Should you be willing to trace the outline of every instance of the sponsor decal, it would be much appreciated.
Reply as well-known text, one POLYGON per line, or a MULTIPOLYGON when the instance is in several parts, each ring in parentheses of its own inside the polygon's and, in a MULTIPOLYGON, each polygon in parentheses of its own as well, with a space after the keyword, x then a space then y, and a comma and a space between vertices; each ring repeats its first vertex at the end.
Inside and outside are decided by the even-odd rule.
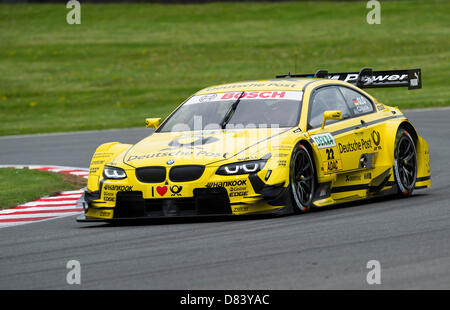
POLYGON ((372 179, 372 175, 369 171, 368 173, 364 173, 364 179, 372 179))
POLYGON ((372 141, 373 141, 376 147, 378 147, 380 143, 381 139, 380 137, 380 133, 379 132, 374 130, 371 134, 372 141))
POLYGON ((278 166, 280 166, 285 167, 287 164, 287 160, 279 160, 278 162, 278 166))
POLYGON ((157 186, 156 189, 157 193, 161 196, 163 196, 167 193, 168 189, 169 188, 165 185, 163 186, 157 186))
POLYGON ((176 185, 172 185, 174 186, 170 186, 169 188, 172 194, 170 195, 173 196, 181 196, 180 191, 181 193, 182 187, 183 186, 176 185))
POLYGON ((343 144, 339 143, 339 150, 341 154, 344 153, 355 152, 365 150, 372 148, 372 142, 370 139, 364 140, 366 139, 361 139, 360 141, 354 140, 345 144, 343 144))
POLYGON ((229 193, 229 197, 238 197, 247 196, 248 192, 246 191, 242 191, 238 192, 231 192, 229 193))
POLYGON ((354 108, 354 112, 357 114, 361 114, 371 112, 373 109, 372 105, 367 99, 362 96, 355 97, 352 101, 355 107, 354 108))
POLYGON ((331 148, 327 148, 326 151, 327 156, 327 160, 331 160, 335 159, 334 154, 334 150, 331 148))
POLYGON ((335 171, 342 170, 342 161, 339 159, 332 159, 334 160, 330 160, 323 162, 323 169, 325 173, 331 173, 335 171))
POLYGON ((194 152, 192 151, 188 151, 186 152, 182 151, 179 151, 175 152, 159 152, 150 154, 138 155, 132 155, 128 157, 127 161, 139 160, 146 159, 157 158, 161 157, 174 156, 192 156, 194 152))
MULTIPOLYGON (((265 91, 244 91, 241 100, 253 99, 262 100, 277 100, 281 99, 290 100, 295 100, 300 101, 303 96, 303 92, 299 91, 270 90, 265 91)), ((188 105, 201 103, 214 101, 229 100, 236 100, 242 95, 242 91, 237 92, 226 92, 211 94, 195 96, 191 97, 184 105, 188 105)))
POLYGON ((218 95, 216 94, 210 94, 201 96, 200 95, 199 102, 205 102, 212 101, 216 99, 218 95))
MULTIPOLYGON (((240 98, 252 99, 256 98, 271 99, 280 99, 285 98, 286 94, 286 91, 254 91, 252 92, 244 92, 243 96, 240 98)), ((238 99, 242 92, 236 92, 238 93, 229 92, 231 93, 226 93, 221 96, 219 100, 230 99, 238 99)))
POLYGON ((100 158, 109 157, 114 155, 114 153, 106 153, 102 152, 100 153, 95 153, 93 157, 93 158, 97 158, 95 159, 100 158))
POLYGON ((249 83, 240 83, 221 85, 216 86, 205 89, 204 92, 209 91, 224 90, 232 88, 241 88, 262 87, 271 87, 296 88, 297 84, 295 83, 279 82, 253 82, 249 83))
POLYGON ((346 175, 345 180, 346 182, 359 181, 361 180, 361 175, 346 175))
POLYGON ((133 186, 115 185, 111 185, 105 184, 103 188, 105 189, 103 190, 118 191, 131 191, 133 190, 133 186))
POLYGON ((229 192, 234 191, 246 191, 247 189, 247 187, 245 186, 243 187, 231 187, 229 190, 231 191, 229 192))
POLYGON ((166 157, 188 156, 195 156, 216 157, 227 157, 229 153, 228 152, 224 153, 212 152, 202 150, 197 152, 191 151, 185 151, 163 152, 159 152, 150 154, 138 155, 130 155, 127 160, 128 161, 139 160, 155 158, 166 157))
POLYGON ((156 196, 155 195, 155 190, 156 188, 156 192, 159 196, 164 197, 170 190, 170 196, 174 197, 175 196, 181 196, 180 192, 181 192, 183 187, 179 185, 175 185, 171 186, 163 185, 165 186, 160 186, 152 187, 152 197, 156 196))
POLYGON ((237 207, 233 208, 233 212, 243 212, 248 211, 248 206, 239 206, 241 207, 237 207))
MULTIPOLYGON (((363 75, 362 80, 365 85, 383 82, 401 82, 407 80, 408 76, 407 74, 401 74, 403 75, 395 74, 390 75, 388 74, 383 74, 375 75, 375 73, 372 77, 368 76, 364 76, 363 75)), ((344 74, 341 78, 341 75, 334 75, 329 77, 329 79, 339 80, 343 80, 346 82, 353 82, 357 81, 359 74, 360 73, 352 73, 348 74, 344 74)))
POLYGON ((236 160, 242 161, 249 160, 257 160, 259 157, 255 155, 249 155, 251 156, 237 157, 236 156, 236 160))
POLYGON ((103 211, 100 211, 99 216, 102 217, 111 217, 112 213, 112 211, 105 210, 101 210, 103 211))
POLYGON ((420 72, 419 71, 415 71, 414 73, 413 71, 413 78, 410 78, 409 83, 410 81, 410 87, 418 87, 419 85, 419 76, 420 72))
POLYGON ((100 165, 104 163, 106 161, 102 160, 94 160, 96 161, 92 161, 91 164, 92 165, 100 165))
POLYGON ((115 192, 104 191, 103 194, 104 197, 103 198, 104 201, 114 202, 115 200, 115 192))
POLYGON ((228 152, 224 153, 219 153, 204 151, 199 151, 196 156, 214 157, 221 157, 225 158, 227 157, 229 153, 228 152))
POLYGON ((98 173, 99 167, 91 167, 89 171, 90 174, 95 174, 97 171, 98 173))
POLYGON ((214 182, 209 182, 206 184, 206 188, 217 188, 222 187, 241 186, 245 186, 247 181, 248 180, 235 180, 237 181, 232 181, 214 182))
POLYGON ((320 149, 330 147, 335 147, 336 145, 336 143, 334 137, 329 133, 326 133, 322 134, 312 135, 311 137, 317 145, 318 148, 320 149))
POLYGON ((245 186, 241 187, 233 187, 229 188, 229 197, 240 197, 247 196, 248 194, 247 187, 245 186))
POLYGON ((379 111, 381 111, 385 110, 385 106, 381 104, 378 104, 377 107, 379 111))
MULTIPOLYGON (((198 136, 194 137, 190 136, 185 136, 181 137, 177 137, 168 143, 169 148, 164 148, 159 151, 155 153, 139 155, 130 155, 127 160, 128 161, 148 159, 154 158, 169 157, 185 156, 192 157, 198 156, 213 157, 226 157, 229 153, 210 152, 204 151, 202 148, 203 145, 219 141, 219 139, 211 136, 210 137, 198 136), (175 149, 186 148, 190 150, 177 150, 175 149)), ((165 163, 168 165, 172 165, 174 162, 174 160, 170 160, 165 163)))
POLYGON ((327 148, 326 151, 327 157, 327 161, 323 162, 323 165, 322 170, 326 173, 330 173, 338 170, 342 170, 342 163, 340 159, 335 159, 334 151, 333 148, 327 148))

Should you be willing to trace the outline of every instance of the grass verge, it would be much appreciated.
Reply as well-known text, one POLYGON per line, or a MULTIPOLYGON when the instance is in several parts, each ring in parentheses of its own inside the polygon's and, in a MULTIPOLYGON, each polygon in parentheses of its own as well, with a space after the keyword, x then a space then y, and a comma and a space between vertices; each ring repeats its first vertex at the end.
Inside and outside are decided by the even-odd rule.
POLYGON ((64 173, 58 173, 36 170, 8 168, 0 168, 0 209, 4 209, 11 208, 23 203, 37 199, 44 196, 58 193, 62 191, 71 190, 77 190, 86 186, 86 179, 77 176, 64 173))
POLYGON ((415 108, 450 105, 450 89, 450 39, 449 1, 423 0, 419 1, 393 1, 381 2, 381 25, 370 25, 365 21, 368 11, 365 1, 349 2, 215 3, 200 5, 120 4, 81 4, 81 25, 70 25, 65 21, 68 10, 64 4, 0 5, 0 131, 0 135, 6 135, 143 126, 145 117, 164 117, 193 92, 210 85, 235 81, 272 78, 277 74, 296 73, 313 73, 317 69, 328 69, 332 72, 357 71, 363 67, 371 67, 375 70, 421 67, 423 74, 423 90, 390 89, 368 90, 381 102, 402 108, 415 108))

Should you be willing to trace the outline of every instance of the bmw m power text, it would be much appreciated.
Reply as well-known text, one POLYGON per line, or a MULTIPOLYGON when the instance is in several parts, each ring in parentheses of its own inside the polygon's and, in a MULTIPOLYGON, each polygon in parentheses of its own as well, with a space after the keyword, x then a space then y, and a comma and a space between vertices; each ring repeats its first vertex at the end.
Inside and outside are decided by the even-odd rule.
POLYGON ((134 145, 111 142, 99 146, 92 158, 87 186, 79 204, 83 205, 85 212, 77 221, 112 221, 117 220, 185 216, 302 213, 313 207, 320 207, 382 195, 393 194, 403 196, 411 195, 414 189, 430 187, 429 147, 427 143, 399 109, 385 105, 371 96, 364 88, 398 87, 421 88, 421 69, 378 71, 365 68, 358 72, 330 73, 322 69, 313 74, 278 76, 274 79, 240 82, 209 87, 199 91, 186 100, 161 124, 159 119, 146 119, 147 127, 156 128, 151 135, 134 145))

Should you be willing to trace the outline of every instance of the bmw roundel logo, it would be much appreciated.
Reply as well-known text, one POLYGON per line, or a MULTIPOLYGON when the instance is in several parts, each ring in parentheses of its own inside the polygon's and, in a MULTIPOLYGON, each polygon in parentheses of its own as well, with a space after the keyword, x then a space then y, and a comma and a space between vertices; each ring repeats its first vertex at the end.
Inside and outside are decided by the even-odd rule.
POLYGON ((173 160, 169 160, 168 162, 167 160, 167 165, 171 165, 174 164, 175 161, 173 160))

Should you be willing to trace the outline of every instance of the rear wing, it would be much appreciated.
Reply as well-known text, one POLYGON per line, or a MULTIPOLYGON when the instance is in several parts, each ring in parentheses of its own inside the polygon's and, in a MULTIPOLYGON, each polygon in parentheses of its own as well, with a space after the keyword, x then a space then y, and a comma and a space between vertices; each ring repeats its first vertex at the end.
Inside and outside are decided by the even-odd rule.
POLYGON ((414 69, 398 70, 374 71, 370 68, 364 68, 357 72, 328 73, 328 70, 319 70, 314 74, 277 75, 276 78, 321 78, 344 81, 354 85, 360 88, 376 88, 399 87, 408 87, 408 89, 418 89, 422 88, 421 73, 421 69, 419 68, 414 69))

